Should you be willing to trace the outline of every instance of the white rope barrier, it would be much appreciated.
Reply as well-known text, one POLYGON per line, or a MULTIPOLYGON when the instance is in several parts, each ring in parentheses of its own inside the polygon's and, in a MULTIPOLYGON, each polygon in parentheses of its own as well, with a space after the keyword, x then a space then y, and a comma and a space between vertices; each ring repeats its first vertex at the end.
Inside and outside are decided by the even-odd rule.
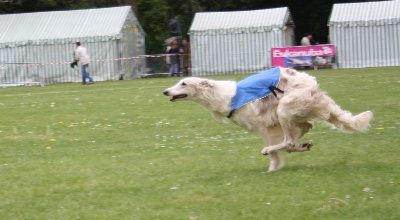
MULTIPOLYGON (((119 58, 115 58, 101 59, 91 60, 91 62, 102 62, 109 61, 128 60, 132 59, 149 58, 155 58, 172 56, 176 55, 181 56, 188 56, 188 54, 156 54, 154 55, 144 55, 129 57, 119 58)), ((0 68, 6 67, 4 66, 6 65, 10 65, 29 66, 41 66, 54 65, 58 65, 69 64, 73 62, 68 61, 70 62, 63 61, 65 62, 60 62, 40 63, 4 63, 0 64, 0 68)))

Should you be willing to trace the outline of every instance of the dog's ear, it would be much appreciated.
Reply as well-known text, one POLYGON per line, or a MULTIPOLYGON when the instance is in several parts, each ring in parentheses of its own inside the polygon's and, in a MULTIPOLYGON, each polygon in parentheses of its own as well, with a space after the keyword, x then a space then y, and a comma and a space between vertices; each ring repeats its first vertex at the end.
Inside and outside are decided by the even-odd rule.
POLYGON ((212 81, 211 83, 209 80, 201 80, 203 81, 199 82, 200 87, 204 88, 211 87, 209 88, 213 87, 212 81))

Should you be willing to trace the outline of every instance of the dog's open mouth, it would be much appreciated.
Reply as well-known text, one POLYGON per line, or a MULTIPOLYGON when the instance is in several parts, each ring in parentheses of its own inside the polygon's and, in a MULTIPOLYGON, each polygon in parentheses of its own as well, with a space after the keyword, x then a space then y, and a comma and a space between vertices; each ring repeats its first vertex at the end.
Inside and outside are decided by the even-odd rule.
POLYGON ((174 101, 178 99, 185 98, 187 97, 187 94, 179 94, 181 95, 176 95, 171 98, 170 101, 174 101))

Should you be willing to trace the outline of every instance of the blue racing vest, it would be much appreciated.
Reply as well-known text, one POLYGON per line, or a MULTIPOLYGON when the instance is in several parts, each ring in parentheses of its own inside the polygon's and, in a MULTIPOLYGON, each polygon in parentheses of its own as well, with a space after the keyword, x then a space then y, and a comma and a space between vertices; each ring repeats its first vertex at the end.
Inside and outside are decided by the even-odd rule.
POLYGON ((274 88, 280 92, 284 93, 275 87, 279 86, 278 85, 280 78, 280 67, 269 69, 254 75, 248 77, 242 80, 237 83, 236 93, 232 100, 231 106, 232 110, 227 117, 230 118, 235 111, 244 105, 256 100, 264 98, 272 93, 275 95, 274 88))

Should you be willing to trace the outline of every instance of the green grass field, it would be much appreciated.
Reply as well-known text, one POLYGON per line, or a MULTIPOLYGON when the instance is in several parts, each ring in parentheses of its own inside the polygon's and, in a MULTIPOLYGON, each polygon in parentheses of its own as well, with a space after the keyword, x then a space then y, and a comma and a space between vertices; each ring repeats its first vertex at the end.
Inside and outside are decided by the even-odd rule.
MULTIPOLYGON (((341 220, 345 219, 376 220, 400 219, 400 171, 399 147, 400 127, 400 67, 351 69, 308 71, 319 80, 322 88, 344 109, 357 113, 367 110, 375 112, 370 130, 366 133, 344 134, 318 124, 303 139, 313 141, 314 146, 310 152, 286 154, 286 166, 280 172, 266 173, 270 158, 259 154, 264 144, 257 133, 248 133, 231 123, 221 124, 213 120, 210 114, 195 103, 187 102, 172 103, 161 93, 164 89, 176 83, 179 78, 150 78, 128 81, 98 82, 94 85, 67 84, 51 85, 43 87, 21 87, 0 89, 0 219, 107 219, 163 219, 167 220, 194 219, 324 219, 341 220)), ((238 80, 247 75, 221 75, 208 78, 238 80)))

